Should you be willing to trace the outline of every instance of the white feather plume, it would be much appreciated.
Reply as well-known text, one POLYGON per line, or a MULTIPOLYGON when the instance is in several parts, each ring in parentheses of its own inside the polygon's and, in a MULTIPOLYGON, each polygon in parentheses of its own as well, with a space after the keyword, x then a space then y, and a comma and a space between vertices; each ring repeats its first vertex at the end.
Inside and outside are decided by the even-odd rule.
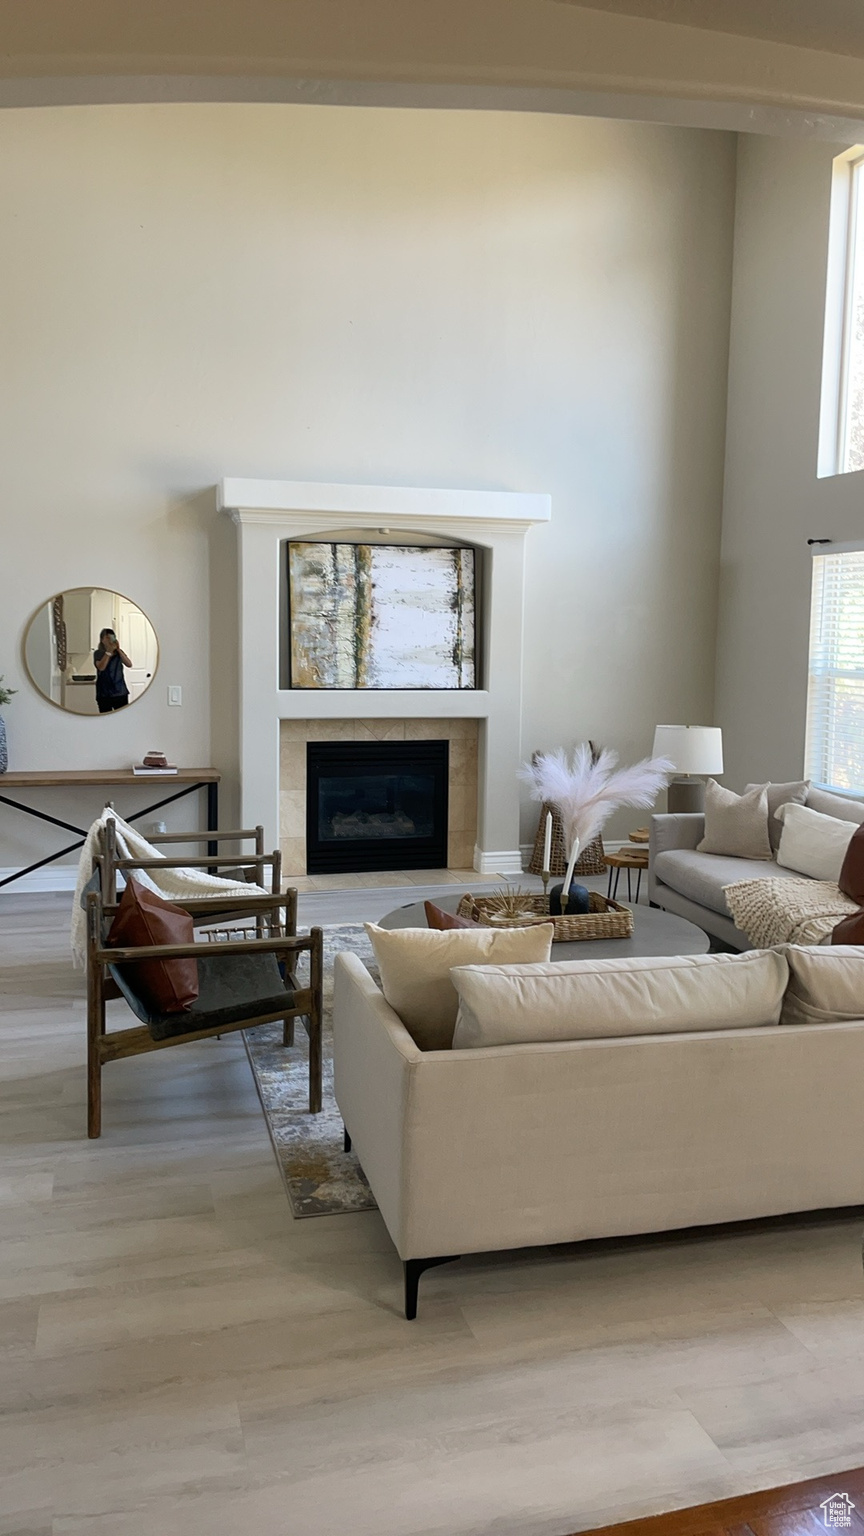
POLYGON ((570 759, 563 749, 538 755, 534 762, 523 766, 519 775, 530 785, 532 798, 553 803, 561 815, 568 847, 585 847, 598 835, 614 811, 623 807, 651 807, 674 769, 672 762, 664 758, 647 758, 629 767, 617 769, 618 754, 605 748, 595 756, 589 744, 583 743, 575 748, 570 759))

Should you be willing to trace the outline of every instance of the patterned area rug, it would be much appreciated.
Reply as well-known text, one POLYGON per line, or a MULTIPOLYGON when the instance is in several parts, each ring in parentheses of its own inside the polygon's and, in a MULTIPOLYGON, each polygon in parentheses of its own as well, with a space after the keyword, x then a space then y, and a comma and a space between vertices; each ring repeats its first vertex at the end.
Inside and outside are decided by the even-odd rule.
POLYGON ((243 1036, 271 1139, 295 1218, 377 1209, 376 1203, 356 1157, 343 1151, 343 1124, 333 1096, 332 1015, 334 954, 345 949, 359 956, 377 979, 378 975, 370 943, 361 923, 324 928, 323 1110, 318 1116, 308 1112, 308 1038, 302 1021, 295 1021, 295 1045, 287 1049, 283 1046, 281 1021, 245 1032, 243 1036))

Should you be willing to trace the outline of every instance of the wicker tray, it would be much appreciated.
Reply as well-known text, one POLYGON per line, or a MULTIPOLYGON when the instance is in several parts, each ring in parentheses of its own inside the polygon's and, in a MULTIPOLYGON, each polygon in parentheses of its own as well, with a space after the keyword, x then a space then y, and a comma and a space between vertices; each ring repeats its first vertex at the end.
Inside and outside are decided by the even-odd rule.
POLYGON ((568 914, 550 917, 548 899, 540 894, 525 897, 526 917, 496 922, 490 921, 495 911, 496 901, 495 897, 466 895, 461 898, 458 909, 459 916, 472 918, 486 926, 502 927, 529 926, 545 921, 552 921, 555 929, 553 942, 568 942, 623 938, 631 938, 633 931, 633 914, 631 909, 592 891, 590 895, 590 912, 586 914, 568 914))

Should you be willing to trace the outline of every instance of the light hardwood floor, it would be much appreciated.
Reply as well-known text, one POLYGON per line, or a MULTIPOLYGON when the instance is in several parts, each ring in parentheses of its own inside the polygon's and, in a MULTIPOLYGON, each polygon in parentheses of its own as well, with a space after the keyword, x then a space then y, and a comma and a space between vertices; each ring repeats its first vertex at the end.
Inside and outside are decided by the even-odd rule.
MULTIPOLYGON (((293 1222, 274 1162, 242 1045, 236 1037, 110 1065, 104 1073, 105 1129, 100 1143, 84 1139, 84 986, 69 964, 66 937, 69 897, 0 897, 0 959, 2 1158, 0 1165, 0 1536, 428 1536, 551 1536, 818 1474, 860 1462, 864 1411, 864 1310, 859 1217, 790 1228, 474 1259, 424 1275, 417 1323, 402 1320, 400 1266, 377 1213, 293 1222)), ((375 891, 305 896, 305 921, 379 916, 405 894, 375 891)))

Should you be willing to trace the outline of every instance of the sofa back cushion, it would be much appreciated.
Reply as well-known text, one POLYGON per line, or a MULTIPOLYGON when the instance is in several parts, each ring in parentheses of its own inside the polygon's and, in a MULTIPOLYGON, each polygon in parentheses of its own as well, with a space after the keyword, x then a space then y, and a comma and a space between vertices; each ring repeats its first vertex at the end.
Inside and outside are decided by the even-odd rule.
POLYGON ((790 976, 781 1017, 781 1024, 799 1024, 826 1023, 864 1019, 864 945, 833 945, 829 946, 787 945, 783 948, 789 966, 790 976))
POLYGON ((745 788, 745 794, 765 787, 768 807, 768 828, 770 844, 773 852, 777 851, 782 833, 782 822, 777 816, 778 808, 787 803, 805 804, 808 791, 810 787, 809 780, 780 783, 769 782, 764 785, 748 784, 745 788))
POLYGON ((856 830, 856 824, 821 813, 807 807, 791 803, 781 807, 778 813, 783 829, 777 856, 777 864, 815 879, 837 883, 850 841, 856 830))
POLYGON ((786 959, 776 950, 740 954, 570 961, 552 965, 472 966, 456 968, 451 975, 460 999, 453 1040, 454 1049, 554 1041, 729 1029, 778 1024, 788 973, 786 959))
POLYGON ((550 922, 539 925, 502 930, 477 926, 459 930, 439 931, 422 928, 386 930, 370 923, 365 925, 378 964, 383 994, 421 1050, 450 1049, 459 1000, 450 975, 453 966, 490 963, 495 964, 549 961, 554 928, 550 922))
POLYGON ((805 804, 810 808, 822 814, 834 816, 839 819, 853 822, 857 825, 864 823, 864 800, 851 799, 811 786, 808 790, 805 804))
POLYGON ((740 796, 718 784, 712 778, 707 780, 705 798, 705 827, 704 836, 697 846, 699 852, 726 855, 759 860, 771 860, 772 854, 768 828, 768 803, 766 786, 757 786, 748 793, 740 796))

